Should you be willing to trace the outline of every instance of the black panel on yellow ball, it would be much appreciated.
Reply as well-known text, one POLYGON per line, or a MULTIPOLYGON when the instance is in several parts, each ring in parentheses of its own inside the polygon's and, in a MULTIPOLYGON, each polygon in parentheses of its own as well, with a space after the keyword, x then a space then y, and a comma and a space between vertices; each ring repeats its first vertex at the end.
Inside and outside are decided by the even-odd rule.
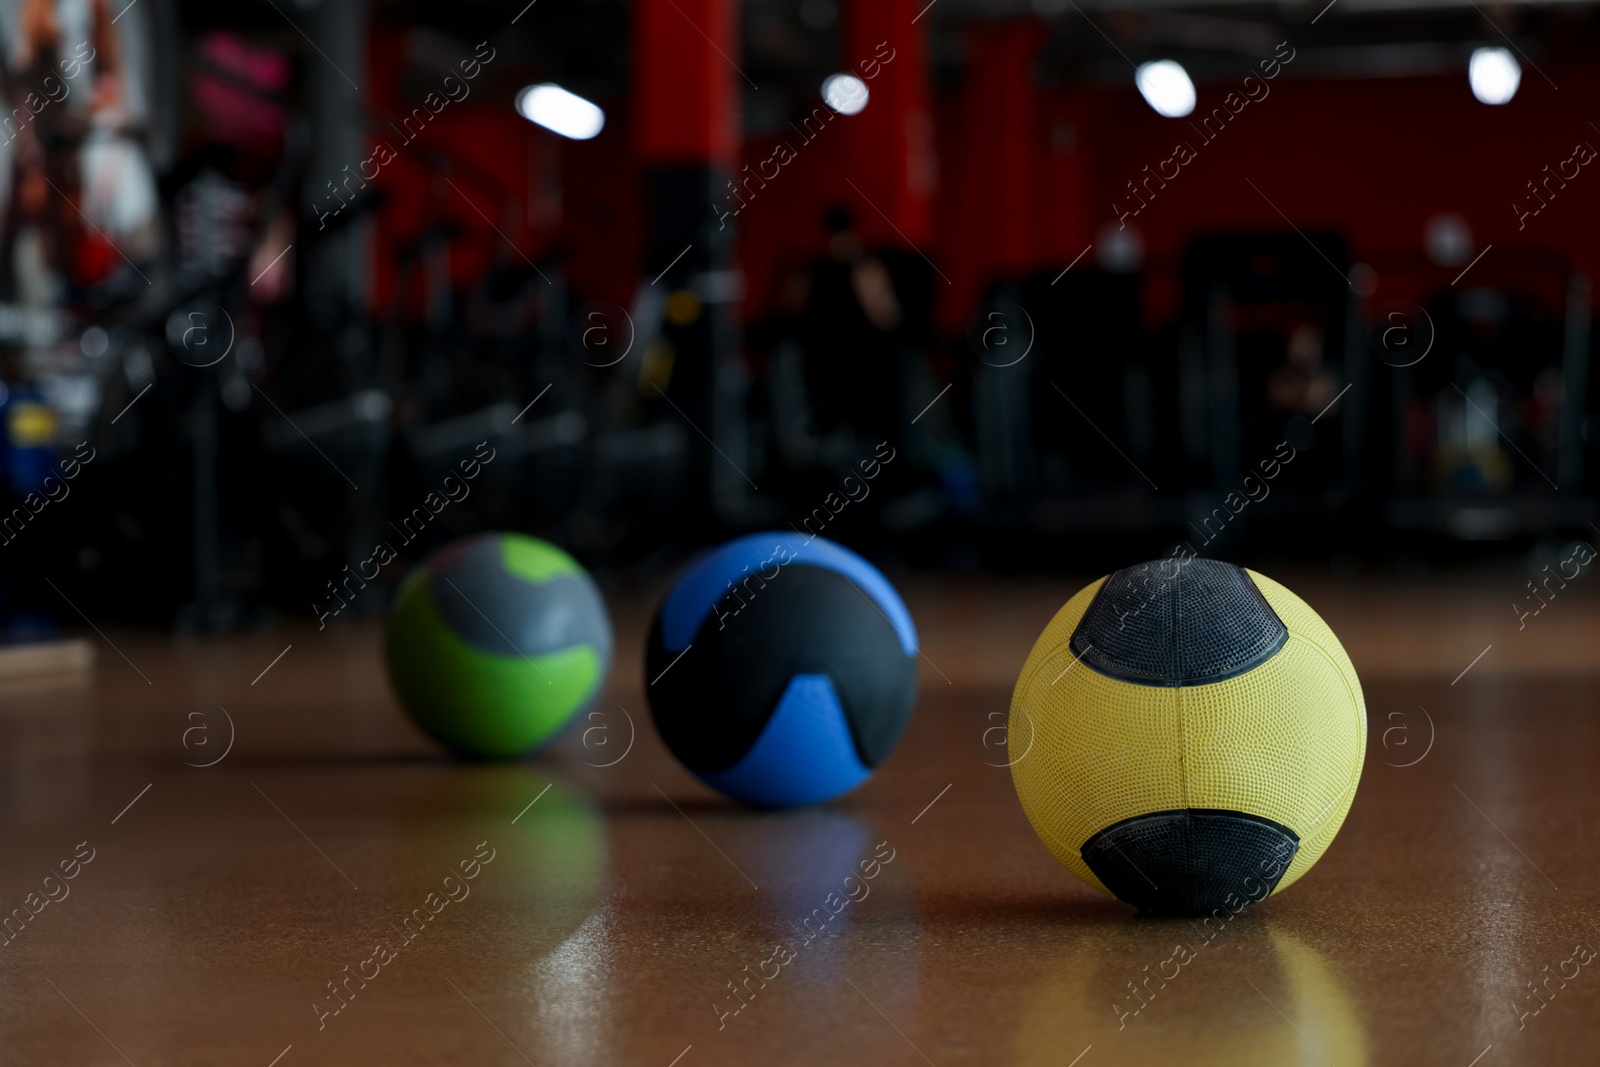
POLYGON ((1104 582, 1072 636, 1072 647, 1085 664, 1106 675, 1137 684, 1173 687, 1217 682, 1245 673, 1279 652, 1289 632, 1243 569, 1219 561, 1196 559, 1183 564, 1171 559, 1118 570, 1104 582))
POLYGON ((1117 897, 1153 914, 1196 915, 1257 901, 1271 893, 1299 846, 1294 831, 1273 821, 1239 812, 1186 809, 1135 816, 1100 831, 1085 842, 1079 852, 1092 871, 1117 897))

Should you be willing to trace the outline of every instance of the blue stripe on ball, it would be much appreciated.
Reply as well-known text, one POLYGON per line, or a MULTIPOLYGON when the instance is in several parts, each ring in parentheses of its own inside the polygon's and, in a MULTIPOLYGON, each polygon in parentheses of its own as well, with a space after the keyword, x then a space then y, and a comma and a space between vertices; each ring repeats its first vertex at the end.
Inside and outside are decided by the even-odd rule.
MULTIPOLYGON (((864 558, 826 539, 787 532, 765 532, 738 538, 710 552, 687 570, 667 596, 661 612, 663 646, 674 654, 686 648, 719 599, 727 594, 730 584, 744 579, 747 574, 772 573, 775 567, 806 564, 838 572, 854 583, 886 615, 907 656, 917 655, 917 638, 910 614, 892 584, 864 558), (777 550, 781 545, 794 555, 788 564, 777 550)), ((781 581, 781 568, 775 576, 764 580, 781 581)))
POLYGON ((856 787, 872 773, 859 761, 842 708, 830 680, 826 675, 798 674, 791 679, 766 727, 748 753, 735 765, 720 772, 695 772, 707 785, 750 804, 772 807, 803 806, 828 800, 856 787))

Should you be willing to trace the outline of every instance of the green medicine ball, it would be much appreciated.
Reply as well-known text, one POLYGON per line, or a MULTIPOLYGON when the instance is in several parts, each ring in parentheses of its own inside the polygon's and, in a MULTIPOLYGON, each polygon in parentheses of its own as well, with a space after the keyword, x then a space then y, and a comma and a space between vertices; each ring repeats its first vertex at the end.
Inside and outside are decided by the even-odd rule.
POLYGON ((417 726, 462 757, 494 759, 518 756, 550 739, 598 693, 610 665, 614 638, 604 602, 586 571, 564 551, 542 540, 516 534, 488 533, 460 540, 425 560, 402 582, 388 622, 385 651, 389 675, 397 697, 417 726))

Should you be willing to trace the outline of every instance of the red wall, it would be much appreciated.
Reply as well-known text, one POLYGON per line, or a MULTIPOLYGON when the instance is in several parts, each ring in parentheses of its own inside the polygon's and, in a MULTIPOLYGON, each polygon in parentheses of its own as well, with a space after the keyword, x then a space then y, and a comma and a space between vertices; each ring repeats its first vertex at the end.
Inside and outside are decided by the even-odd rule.
MULTIPOLYGON (((1042 91, 1032 107, 1032 139, 1023 152, 975 101, 1004 100, 1004 92, 978 78, 935 100, 940 179, 931 239, 922 247, 954 282, 939 286, 942 326, 959 330, 985 288, 1006 272, 1062 268, 1118 216, 1111 206, 1137 207, 1124 185, 1170 157, 1181 139, 1197 154, 1129 223, 1144 241, 1148 311, 1158 322, 1175 308, 1178 259, 1193 236, 1214 230, 1287 229, 1283 214, 1302 230, 1335 229, 1344 234, 1355 257, 1378 271, 1376 301, 1413 298, 1458 272, 1426 264, 1422 240, 1428 218, 1449 211, 1467 219, 1478 247, 1495 246, 1472 271, 1491 277, 1503 252, 1546 249, 1600 275, 1600 160, 1583 168, 1520 233, 1513 200, 1533 206, 1525 185, 1567 158, 1580 140, 1600 149, 1600 133, 1585 116, 1600 116, 1600 68, 1575 56, 1555 55, 1539 64, 1560 91, 1527 67, 1515 100, 1501 108, 1482 105, 1471 96, 1465 73, 1443 77, 1348 80, 1296 80, 1292 60, 1263 99, 1246 105, 1210 143, 1184 121, 1161 118, 1128 86, 1122 89, 1071 88, 1042 91), (1013 219, 1033 220, 1020 237, 1013 219)), ((809 144, 741 218, 741 255, 750 281, 748 314, 759 315, 770 294, 772 267, 784 257, 820 251, 819 213, 828 203, 849 198, 840 172, 844 139, 824 136, 809 144)), ((1195 121, 1239 85, 1233 82, 1200 85, 1195 121)), ((764 158, 771 145, 748 145, 746 160, 764 158)))
MULTIPOLYGON (((1208 144, 1185 121, 1163 119, 1146 106, 1132 87, 1051 89, 1020 105, 1022 129, 987 112, 1017 99, 1014 89, 976 65, 963 85, 933 99, 938 175, 930 236, 916 242, 952 281, 938 284, 940 324, 958 331, 983 290, 1004 272, 1064 268, 1114 215, 1111 202, 1132 206, 1123 184, 1171 155, 1176 141, 1186 140, 1198 153, 1138 217, 1129 220, 1144 239, 1148 311, 1158 321, 1174 307, 1176 263, 1189 239, 1204 231, 1287 228, 1278 208, 1302 230, 1331 227, 1344 233, 1355 257, 1377 268, 1380 299, 1414 298, 1441 275, 1422 258, 1424 224, 1434 213, 1453 212, 1467 218, 1478 246, 1496 246, 1474 270, 1490 274, 1503 251, 1550 249, 1595 275, 1600 266, 1600 165, 1587 165, 1521 233, 1511 203, 1529 200, 1525 184, 1568 157, 1579 140, 1600 148, 1600 133, 1587 120, 1600 117, 1600 67, 1584 58, 1596 39, 1583 29, 1539 62, 1559 92, 1526 63, 1519 94, 1503 108, 1480 105, 1471 96, 1464 71, 1444 77, 1306 81, 1290 62, 1266 98, 1248 105, 1208 144)), ((560 216, 541 228, 524 209, 508 234, 531 257, 558 245, 566 250, 575 297, 626 300, 637 280, 642 252, 642 188, 627 129, 626 101, 611 100, 606 131, 589 143, 559 142, 502 108, 468 102, 426 135, 439 151, 470 159, 508 191, 540 187, 539 159, 556 161, 562 193, 560 216)), ((765 313, 781 264, 821 253, 820 214, 832 203, 854 201, 847 178, 848 117, 840 117, 810 143, 789 132, 796 155, 738 217, 749 319, 765 313)), ((403 155, 381 178, 395 198, 384 213, 378 267, 387 270, 384 251, 425 217, 426 169, 403 155)), ((464 277, 484 263, 502 241, 457 197, 443 208, 469 233, 457 258, 464 277)), ((1027 48, 1027 40, 981 29, 971 55, 1008 57, 1027 48)), ((1241 61, 1238 80, 1200 85, 1196 119, 1220 103, 1253 67, 1241 61)), ((769 157, 775 137, 744 143, 740 165, 769 157)))
MULTIPOLYGON (((627 111, 620 101, 602 101, 608 120, 599 137, 579 143, 544 132, 521 118, 502 98, 519 80, 501 56, 485 65, 468 99, 447 105, 413 142, 388 131, 396 158, 382 168, 372 186, 386 198, 379 210, 373 249, 373 304, 385 312, 397 302, 397 250, 415 242, 430 224, 443 224, 459 230, 450 250, 451 276, 458 288, 468 286, 497 260, 526 268, 525 257, 549 272, 549 256, 560 260, 577 299, 606 299, 627 304, 636 284, 643 244, 644 213, 642 185, 630 146, 627 111), (452 186, 444 180, 441 160, 448 161, 452 186)), ((405 54, 404 34, 391 26, 373 33, 369 54, 372 107, 380 113, 404 114, 414 102, 401 103, 397 91, 405 54)), ((413 272, 401 301, 407 314, 420 317, 424 308, 420 283, 413 272)))
MULTIPOLYGON (((1171 154, 1175 139, 1188 140, 1199 153, 1131 224, 1143 235, 1149 267, 1169 275, 1188 240, 1201 231, 1229 229, 1286 229, 1285 214, 1299 229, 1328 228, 1344 233, 1354 256, 1378 269, 1379 298, 1412 297, 1403 278, 1421 264, 1426 220, 1448 211, 1467 219, 1478 248, 1495 245, 1479 266, 1492 269, 1497 253, 1514 249, 1553 249, 1592 274, 1600 265, 1600 166, 1587 167, 1520 233, 1512 201, 1530 201, 1524 185, 1568 157, 1580 140, 1600 147, 1600 132, 1588 125, 1585 116, 1600 113, 1600 83, 1592 66, 1549 61, 1543 68, 1561 87, 1559 93, 1529 69, 1513 102, 1498 108, 1479 104, 1471 95, 1465 76, 1349 81, 1296 81, 1286 74, 1271 82, 1271 95, 1246 107, 1216 140, 1205 145, 1183 121, 1161 119, 1131 92, 1111 94, 1091 134, 1097 224, 1112 220, 1111 201, 1133 207, 1123 183, 1171 154)), ((1197 114, 1217 104, 1230 86, 1201 86, 1197 114)), ((1074 110, 1068 94, 1058 94, 1051 105, 1074 110)))

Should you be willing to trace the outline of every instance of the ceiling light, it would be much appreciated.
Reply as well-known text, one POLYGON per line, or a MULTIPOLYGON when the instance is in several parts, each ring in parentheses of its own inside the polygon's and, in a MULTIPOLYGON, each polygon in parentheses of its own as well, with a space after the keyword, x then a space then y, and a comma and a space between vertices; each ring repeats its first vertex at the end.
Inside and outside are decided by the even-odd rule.
POLYGON ((1498 47, 1482 47, 1474 50, 1469 61, 1469 81, 1473 94, 1480 102, 1490 105, 1504 105, 1512 99, 1520 84, 1520 65, 1507 49, 1498 47))
POLYGON ((1170 60, 1160 60, 1141 64, 1137 67, 1135 79, 1138 90, 1149 105, 1160 114, 1169 118, 1182 118, 1194 110, 1196 99, 1195 88, 1185 69, 1177 62, 1170 60))
POLYGON ((861 79, 851 74, 838 73, 829 76, 823 83, 821 90, 824 101, 829 108, 842 115, 855 115, 862 111, 868 103, 869 93, 867 86, 861 79))
POLYGON ((519 92, 516 101, 516 108, 524 118, 551 131, 574 140, 588 140, 597 135, 604 127, 605 117, 602 109, 590 101, 553 84, 540 84, 526 87, 519 92))

